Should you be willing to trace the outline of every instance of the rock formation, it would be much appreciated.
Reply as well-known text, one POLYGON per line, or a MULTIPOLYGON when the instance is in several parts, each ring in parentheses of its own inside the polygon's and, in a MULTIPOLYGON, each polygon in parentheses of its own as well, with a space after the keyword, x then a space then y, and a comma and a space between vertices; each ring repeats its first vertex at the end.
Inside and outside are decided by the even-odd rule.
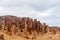
POLYGON ((29 35, 27 34, 33 35, 32 39, 34 36, 35 38, 35 36, 40 34, 41 32, 43 35, 49 33, 49 34, 53 34, 60 33, 60 28, 58 27, 51 27, 49 26, 45 23, 42 24, 39 20, 38 22, 37 19, 33 19, 29 17, 19 17, 13 16, 7 15, 9 16, 0 16, 0 31, 1 31, 7 34, 12 35, 16 35, 20 34, 20 36, 22 32, 23 33, 26 35, 25 38, 29 35))
POLYGON ((4 40, 4 35, 2 33, 0 36, 0 40, 4 40))

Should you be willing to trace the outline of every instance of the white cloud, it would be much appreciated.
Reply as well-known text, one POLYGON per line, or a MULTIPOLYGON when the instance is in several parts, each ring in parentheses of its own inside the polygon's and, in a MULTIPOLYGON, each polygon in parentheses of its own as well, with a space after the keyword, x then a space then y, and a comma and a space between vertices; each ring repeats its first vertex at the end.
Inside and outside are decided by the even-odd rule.
POLYGON ((3 2, 8 3, 11 1, 9 0, 2 0, 3 2))
POLYGON ((0 12, 3 12, 5 9, 3 6, 0 6, 0 12))
POLYGON ((3 13, 1 14, 0 15, 11 15, 20 16, 24 16, 33 17, 31 16, 35 17, 33 16, 38 17, 45 17, 50 16, 50 14, 54 11, 55 7, 47 9, 48 10, 40 11, 34 10, 32 7, 25 5, 22 7, 13 7, 5 8, 7 7, 2 7, 1 11, 2 10, 1 12, 0 10, 0 13, 3 13))
POLYGON ((1 3, 2 1, 1 5, 2 4, 14 5, 30 5, 34 6, 33 5, 41 7, 39 6, 46 6, 46 7, 58 4, 59 3, 60 3, 59 1, 60 1, 60 0, 2 0, 1 3))
POLYGON ((43 1, 41 0, 3 0, 3 2, 10 3, 21 3, 19 2, 24 3, 37 3, 43 1))
POLYGON ((22 16, 30 16, 30 17, 34 15, 35 14, 35 10, 30 7, 25 5, 26 6, 20 7, 10 7, 8 8, 4 7, 1 9, 2 11, 0 11, 1 14, 0 15, 9 15, 22 16), (3 9, 4 9, 5 10, 3 10, 3 9))
POLYGON ((49 9, 39 12, 41 11, 38 12, 36 16, 39 17, 46 17, 51 15, 51 14, 55 9, 55 7, 49 9))

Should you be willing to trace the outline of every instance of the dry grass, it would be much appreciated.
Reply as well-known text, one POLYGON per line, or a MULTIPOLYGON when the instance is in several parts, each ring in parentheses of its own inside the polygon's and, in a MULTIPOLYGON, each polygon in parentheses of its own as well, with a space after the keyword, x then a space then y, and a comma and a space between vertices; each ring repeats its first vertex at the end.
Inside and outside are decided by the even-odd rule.
MULTIPOLYGON (((4 33, 2 33, 0 34, 4 34, 4 36, 5 40, 60 40, 60 35, 58 34, 53 35, 55 34, 49 34, 41 35, 37 35, 36 38, 31 38, 33 39, 29 38, 31 39, 28 38, 25 38, 25 36, 23 36, 22 35, 25 35, 22 33, 21 35, 21 36, 20 36, 14 35, 11 36, 4 33)), ((32 37, 32 35, 27 35, 30 37, 32 37)))

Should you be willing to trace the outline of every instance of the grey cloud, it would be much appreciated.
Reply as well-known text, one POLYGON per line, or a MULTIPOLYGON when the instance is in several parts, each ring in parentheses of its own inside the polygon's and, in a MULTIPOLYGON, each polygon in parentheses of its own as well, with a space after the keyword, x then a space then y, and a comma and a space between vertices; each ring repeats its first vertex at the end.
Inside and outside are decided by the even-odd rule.
POLYGON ((52 7, 55 7, 58 3, 59 5, 60 1, 59 3, 60 0, 10 0, 10 2, 8 1, 3 2, 5 1, 3 0, 1 4, 0 2, 0 6, 2 4, 4 6, 9 6, 7 7, 14 6, 20 6, 27 5, 34 8, 35 10, 42 11, 52 7))

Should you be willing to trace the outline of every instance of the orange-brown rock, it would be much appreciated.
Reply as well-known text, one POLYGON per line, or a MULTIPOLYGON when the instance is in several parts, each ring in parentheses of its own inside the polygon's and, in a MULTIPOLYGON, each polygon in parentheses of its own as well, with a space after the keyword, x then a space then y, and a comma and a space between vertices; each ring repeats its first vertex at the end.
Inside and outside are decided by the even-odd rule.
POLYGON ((40 29, 40 21, 37 21, 37 32, 39 35, 40 29))
POLYGON ((0 40, 4 40, 4 35, 2 33, 0 36, 0 40))
POLYGON ((31 34, 32 32, 33 28, 32 30, 33 26, 33 19, 31 18, 27 18, 27 29, 31 34))
POLYGON ((5 17, 1 16, 0 17, 0 30, 4 30, 5 22, 5 17))
POLYGON ((33 30, 37 30, 37 19, 34 19, 33 24, 33 30))
POLYGON ((43 24, 40 21, 37 21, 37 19, 34 19, 29 17, 16 17, 16 16, 10 16, 9 14, 8 16, 0 16, 0 31, 3 31, 4 33, 6 33, 6 34, 10 34, 10 35, 16 35, 16 34, 20 34, 19 37, 22 33, 25 39, 25 37, 29 36, 30 38, 33 38, 36 37, 36 35, 42 33, 44 35, 44 34, 57 34, 60 33, 60 28, 58 27, 53 26, 51 27, 47 25, 46 23, 43 23, 43 24), (31 34, 30 36, 28 35, 31 34), (31 35, 33 35, 32 37, 31 35), (31 36, 31 37, 30 36, 31 36))
POLYGON ((22 32, 25 31, 26 23, 26 18, 24 16, 22 19, 21 17, 21 22, 20 27, 21 25, 21 30, 22 32))

